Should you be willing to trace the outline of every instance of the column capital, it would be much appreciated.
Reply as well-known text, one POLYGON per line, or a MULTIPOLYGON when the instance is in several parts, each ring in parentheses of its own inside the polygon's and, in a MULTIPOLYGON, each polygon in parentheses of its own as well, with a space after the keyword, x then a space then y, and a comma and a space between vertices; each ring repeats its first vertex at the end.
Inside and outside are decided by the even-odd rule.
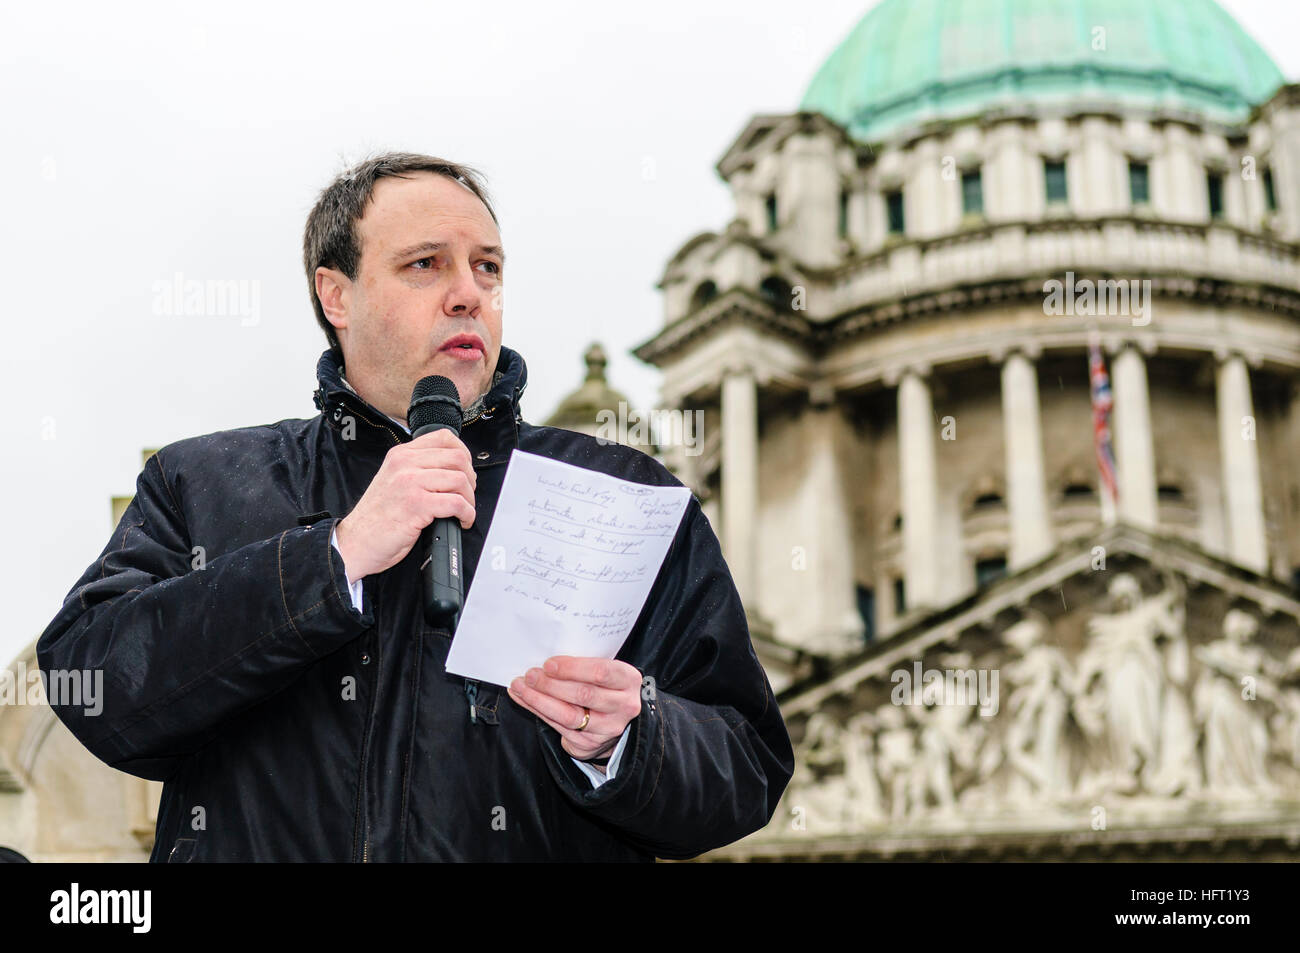
POLYGON ((1131 348, 1141 356, 1148 357, 1155 354, 1157 350, 1157 341, 1151 336, 1132 336, 1108 334, 1102 334, 1102 345, 1107 354, 1114 357, 1131 348))
POLYGON ((833 406, 836 392, 834 385, 827 381, 818 380, 810 383, 807 392, 810 405, 815 408, 824 409, 833 406))
POLYGON ((730 355, 722 361, 720 368, 720 373, 722 377, 746 375, 757 377, 757 373, 753 362, 742 356, 730 355))
POLYGON ((990 347, 988 354, 991 363, 1001 365, 1014 354, 1021 354, 1032 362, 1038 360, 1042 354, 1042 345, 1036 341, 1014 341, 1016 342, 995 344, 990 347))
POLYGON ((1213 353, 1216 365, 1221 365, 1233 358, 1241 358, 1251 369, 1259 369, 1263 362, 1262 356, 1257 352, 1243 348, 1221 343, 1214 346, 1213 353))
POLYGON ((721 362, 719 380, 735 377, 749 377, 760 389, 769 385, 774 380, 774 373, 771 367, 744 356, 729 356, 721 362))
POLYGON ((887 386, 897 386, 903 377, 910 376, 926 379, 931 375, 933 368, 928 362, 915 361, 898 364, 885 368, 882 373, 882 382, 887 386))

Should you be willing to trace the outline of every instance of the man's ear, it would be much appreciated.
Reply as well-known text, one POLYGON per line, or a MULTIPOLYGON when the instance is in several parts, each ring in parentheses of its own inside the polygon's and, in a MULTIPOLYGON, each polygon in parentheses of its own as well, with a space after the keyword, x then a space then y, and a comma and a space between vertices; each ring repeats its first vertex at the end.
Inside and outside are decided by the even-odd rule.
POLYGON ((337 269, 322 266, 317 268, 314 277, 316 292, 327 320, 337 331, 348 328, 352 282, 344 273, 337 269))

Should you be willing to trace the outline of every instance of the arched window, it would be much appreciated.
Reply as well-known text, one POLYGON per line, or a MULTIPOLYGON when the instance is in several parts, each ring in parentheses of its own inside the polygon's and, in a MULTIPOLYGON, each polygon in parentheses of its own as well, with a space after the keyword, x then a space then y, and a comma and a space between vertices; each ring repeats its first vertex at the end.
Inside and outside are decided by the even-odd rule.
POLYGON ((893 580, 894 612, 895 616, 902 616, 907 610, 905 581, 902 577, 898 577, 893 580))
POLYGON ((1007 560, 1005 555, 1000 555, 986 557, 976 561, 975 566, 976 586, 981 587, 1007 575, 1007 560))
POLYGON ((704 307, 718 296, 718 290, 714 281, 710 280, 706 280, 699 285, 695 290, 691 299, 691 311, 704 307))
POLYGON ((874 589, 860 584, 856 584, 857 607, 864 626, 863 642, 868 645, 875 640, 875 600, 874 589))
POLYGON ((792 293, 793 289, 789 282, 777 276, 770 276, 760 284, 760 296, 777 310, 786 311, 792 310, 793 306, 792 293))

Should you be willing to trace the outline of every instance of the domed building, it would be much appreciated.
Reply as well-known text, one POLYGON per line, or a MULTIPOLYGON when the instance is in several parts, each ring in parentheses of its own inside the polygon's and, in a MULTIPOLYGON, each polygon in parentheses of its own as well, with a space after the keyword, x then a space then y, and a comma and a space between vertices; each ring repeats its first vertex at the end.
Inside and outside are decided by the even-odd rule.
MULTIPOLYGON (((733 220, 685 242, 663 271, 665 326, 635 352, 663 372, 661 407, 635 415, 606 380, 604 351, 588 349, 586 379, 546 422, 643 447, 692 486, 717 530, 796 747, 797 769, 770 826, 708 859, 1291 859, 1300 845, 1300 477, 1290 459, 1300 447, 1300 89, 1287 84, 1268 56, 1212 0, 945 0, 884 0, 872 8, 815 75, 797 113, 754 117, 716 165, 736 202, 733 220)), ((107 768, 79 745, 36 692, 34 642, 0 675, 0 843, 39 861, 146 860, 152 845, 160 786, 107 768)), ((130 498, 113 500, 115 522, 130 498)))
POLYGON ((1300 95, 1261 49, 1214 1, 881 0, 818 70, 797 113, 755 116, 716 165, 736 203, 731 222, 685 241, 663 270, 664 327, 635 352, 663 372, 662 405, 704 413, 704 451, 677 461, 716 527, 797 748, 798 770, 769 828, 713 856, 751 858, 1288 856, 1300 842, 1300 472, 1292 463, 1300 442, 1300 95))

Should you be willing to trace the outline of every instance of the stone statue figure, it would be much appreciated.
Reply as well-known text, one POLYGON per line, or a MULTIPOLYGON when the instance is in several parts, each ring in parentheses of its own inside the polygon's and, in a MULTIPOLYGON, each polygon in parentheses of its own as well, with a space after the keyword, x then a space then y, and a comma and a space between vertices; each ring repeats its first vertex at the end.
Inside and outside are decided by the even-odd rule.
POLYGON ((931 701, 911 709, 916 726, 920 752, 913 766, 909 788, 909 816, 915 817, 927 811, 929 797, 933 797, 938 815, 951 815, 955 809, 955 799, 951 775, 951 769, 954 749, 960 742, 961 723, 970 712, 970 707, 939 704, 931 701))
POLYGON ((909 802, 912 791, 915 760, 913 733, 899 707, 887 702, 877 710, 876 719, 879 725, 877 762, 880 781, 889 794, 890 816, 893 821, 903 820, 909 813, 909 802))
POLYGON ((1145 598, 1135 577, 1120 572, 1107 590, 1114 611, 1096 614, 1087 624, 1088 643, 1079 656, 1074 709, 1077 721, 1091 736, 1104 738, 1110 764, 1104 786, 1120 793, 1148 792, 1167 796, 1197 787, 1196 734, 1183 690, 1187 677, 1187 648, 1183 630, 1183 587, 1174 580, 1157 596, 1145 598))
POLYGON ((1276 788, 1268 775, 1266 764, 1269 743, 1265 706, 1272 707, 1279 694, 1268 677, 1272 672, 1272 663, 1262 648, 1249 644, 1259 629, 1255 617, 1233 608, 1224 616, 1223 638, 1199 647, 1195 654, 1204 667, 1195 687, 1194 698, 1197 719, 1204 727, 1204 758, 1207 788, 1218 797, 1239 798, 1276 793, 1276 788), (1246 679, 1254 679, 1254 699, 1246 697, 1246 679))
POLYGON ((1069 755, 1064 736, 1074 679, 1070 664, 1061 649, 1045 643, 1049 627, 1046 617, 1035 610, 1030 610, 1003 633, 1003 640, 1016 652, 1017 658, 1004 666, 1005 677, 1012 688, 1008 703, 1008 715, 1011 721, 1004 742, 1004 757, 1014 771, 1007 797, 1019 803, 1058 798, 1070 793, 1069 755))
POLYGON ((837 773, 827 774, 825 769, 841 760, 843 732, 834 718, 823 712, 814 712, 809 716, 803 738, 795 751, 795 769, 782 800, 785 810, 776 812, 768 829, 773 833, 782 833, 795 824, 803 825, 794 829, 825 833, 841 829, 845 795, 845 780, 837 773))
POLYGON ((1151 792, 1167 796, 1196 793, 1203 787, 1203 775, 1197 751, 1199 733, 1193 718, 1189 697, 1191 688, 1188 644, 1186 636, 1186 588, 1177 576, 1165 574, 1166 590, 1151 601, 1159 626, 1157 641, 1162 647, 1167 682, 1162 707, 1160 757, 1158 770, 1146 781, 1151 792))
POLYGON ((1291 652, 1281 669, 1280 686, 1278 691, 1277 710, 1270 721, 1271 733, 1277 751, 1293 768, 1300 769, 1300 647, 1291 652))
POLYGON ((841 757, 840 729, 835 720, 826 713, 818 711, 809 716, 804 738, 800 746, 805 763, 818 767, 824 767, 837 761, 841 757))
POLYGON ((843 752, 848 802, 845 807, 845 825, 853 830, 860 830, 883 821, 886 816, 882 793, 876 767, 875 736, 878 726, 877 719, 868 711, 849 718, 843 737, 843 752))

